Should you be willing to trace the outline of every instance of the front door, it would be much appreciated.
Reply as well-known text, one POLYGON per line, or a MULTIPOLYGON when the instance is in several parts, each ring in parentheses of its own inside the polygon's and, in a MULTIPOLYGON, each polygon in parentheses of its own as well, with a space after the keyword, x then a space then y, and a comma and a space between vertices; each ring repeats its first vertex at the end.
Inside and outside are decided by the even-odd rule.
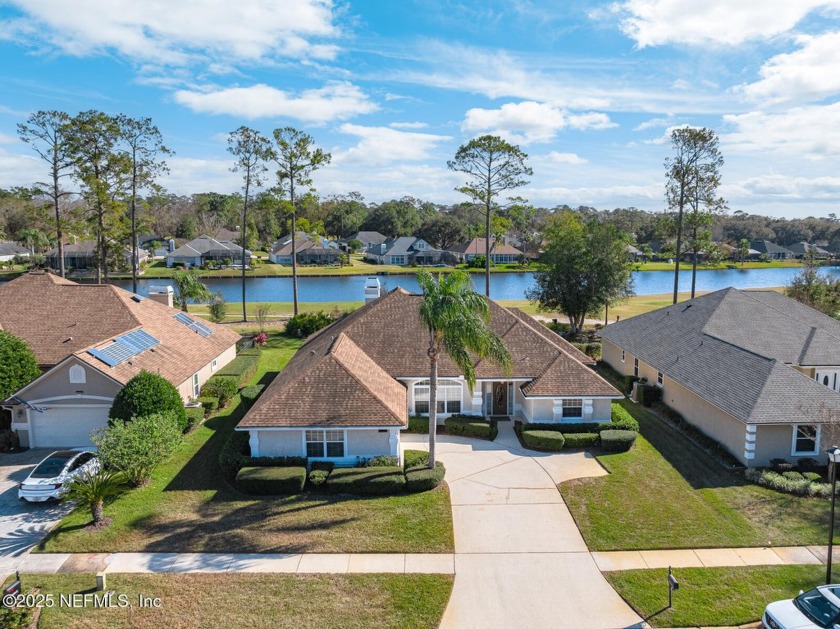
POLYGON ((493 382, 492 399, 492 415, 507 415, 508 403, 508 390, 507 383, 503 382, 493 382))

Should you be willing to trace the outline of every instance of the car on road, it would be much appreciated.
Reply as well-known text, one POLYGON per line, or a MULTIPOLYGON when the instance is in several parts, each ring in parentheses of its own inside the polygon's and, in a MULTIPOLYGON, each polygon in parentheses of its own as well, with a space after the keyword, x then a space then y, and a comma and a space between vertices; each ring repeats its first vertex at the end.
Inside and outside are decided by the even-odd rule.
POLYGON ((840 629, 840 585, 832 584, 817 587, 801 593, 797 597, 771 603, 765 609, 762 619, 764 629, 840 629))
POLYGON ((68 492, 68 484, 75 478, 87 472, 93 472, 99 469, 99 461, 94 453, 86 450, 62 450, 53 452, 40 462, 24 481, 18 485, 18 499, 33 502, 42 502, 61 499, 68 492))

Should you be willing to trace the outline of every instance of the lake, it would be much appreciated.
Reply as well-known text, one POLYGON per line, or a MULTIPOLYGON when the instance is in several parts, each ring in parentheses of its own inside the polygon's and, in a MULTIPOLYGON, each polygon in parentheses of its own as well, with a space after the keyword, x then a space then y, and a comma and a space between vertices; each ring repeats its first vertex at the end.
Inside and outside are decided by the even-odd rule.
MULTIPOLYGON (((784 286, 799 272, 799 268, 770 268, 766 269, 746 269, 700 270, 697 275, 697 291, 712 291, 731 286, 738 288, 760 288, 784 286)), ((315 277, 298 277, 299 301, 304 302, 363 301, 364 276, 347 276, 315 277)), ((285 277, 247 278, 247 301, 292 302, 291 278, 285 277)), ((494 299, 507 300, 525 300, 525 291, 534 285, 533 273, 498 273, 491 276, 491 295, 494 299)), ((673 289, 673 272, 668 271, 633 272, 635 293, 639 295, 670 293, 673 289)), ((228 302, 241 301, 241 280, 237 278, 210 278, 202 280, 212 291, 220 291, 228 302)), ((384 292, 400 286, 411 292, 419 291, 414 275, 378 276, 384 292)), ((147 295, 148 285, 170 285, 169 279, 139 279, 139 294, 147 295)), ((680 291, 690 291, 691 274, 690 269, 680 273, 680 291)), ((478 291, 483 292, 484 275, 472 274, 473 282, 478 291)), ((827 267, 821 271, 840 277, 840 267, 827 267)), ((131 281, 117 281, 116 285, 130 290, 131 281)))

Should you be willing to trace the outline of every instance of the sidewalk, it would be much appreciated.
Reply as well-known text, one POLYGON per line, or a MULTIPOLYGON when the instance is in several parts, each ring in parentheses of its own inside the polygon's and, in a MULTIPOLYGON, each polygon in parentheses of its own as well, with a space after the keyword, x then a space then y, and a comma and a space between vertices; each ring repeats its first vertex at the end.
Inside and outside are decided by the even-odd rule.
MULTIPOLYGON (((828 552, 827 546, 809 546, 805 547, 726 548, 593 552, 591 554, 601 572, 675 567, 673 568, 761 566, 808 564, 812 565, 825 564, 828 552)), ((840 557, 840 549, 832 553, 836 562, 840 557)))

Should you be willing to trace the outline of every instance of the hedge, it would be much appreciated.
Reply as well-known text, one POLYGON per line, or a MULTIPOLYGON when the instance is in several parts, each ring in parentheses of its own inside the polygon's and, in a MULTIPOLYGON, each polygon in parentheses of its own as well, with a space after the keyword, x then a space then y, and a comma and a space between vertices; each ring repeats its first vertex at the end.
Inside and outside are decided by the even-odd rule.
POLYGON ((237 473, 235 481, 237 487, 244 493, 255 495, 271 495, 294 494, 300 493, 303 489, 307 475, 305 467, 244 467, 237 473))
POLYGON ((397 456, 385 455, 378 455, 380 456, 375 456, 369 459, 364 459, 357 463, 356 467, 368 468, 373 467, 394 467, 399 465, 399 460, 397 456))
POLYGON ((565 441, 563 434, 558 431, 552 430, 533 430, 529 428, 522 431, 521 434, 522 441, 528 446, 534 448, 547 451, 559 451, 563 448, 565 441))
POLYGON ((266 386, 258 383, 257 385, 247 386, 240 391, 241 400, 245 405, 249 406, 255 402, 266 386))
POLYGON ((229 363, 216 373, 216 376, 231 376, 236 378, 237 388, 249 381, 256 371, 260 358, 259 349, 254 348, 242 351, 229 363))
POLYGON ((747 468, 745 472, 745 478, 750 481, 775 490, 800 496, 826 498, 831 497, 831 484, 816 481, 808 472, 808 476, 800 474, 799 478, 787 476, 798 472, 788 472, 780 473, 765 469, 755 468, 747 468))
POLYGON ((219 405, 219 398, 214 396, 200 396, 197 400, 202 406, 206 415, 210 415, 218 409, 219 405))
POLYGON ((580 448, 591 447, 597 444, 599 439, 599 433, 595 432, 591 432, 589 433, 573 433, 569 434, 563 433, 565 440, 564 448, 580 448))
POLYGON ((309 485, 313 488, 320 488, 327 480, 330 472, 320 469, 313 469, 309 472, 308 479, 309 485))
POLYGON ((661 401, 662 397, 662 389, 656 385, 646 384, 639 387, 639 400, 643 406, 648 407, 652 406, 655 403, 661 401))
POLYGON ((452 416, 444 420, 447 434, 476 438, 485 439, 493 441, 499 432, 495 423, 490 423, 479 418, 459 416, 452 416))
POLYGON ((609 428, 620 430, 631 430, 639 433, 639 425, 637 421, 623 405, 617 403, 613 403, 611 409, 611 416, 612 426, 606 425, 609 428))
POLYGON ((306 467, 308 460, 304 457, 250 457, 249 433, 242 431, 234 431, 222 447, 218 456, 218 462, 224 476, 229 479, 234 479, 239 471, 245 467, 306 467))
POLYGON ((395 495, 404 491, 406 483, 406 478, 402 468, 398 467, 375 467, 371 468, 340 468, 332 470, 323 488, 330 493, 338 493, 364 495, 395 495))
POLYGON ((205 409, 202 407, 186 407, 187 429, 183 432, 188 432, 203 421, 205 417, 205 409))
POLYGON ((600 432, 601 446, 603 450, 614 452, 625 452, 631 449, 634 444, 637 437, 638 433, 628 430, 604 430, 600 432))
POLYGON ((236 376, 215 375, 209 378, 201 390, 201 397, 217 397, 219 401, 219 406, 224 407, 237 393, 239 382, 236 376))
POLYGON ((406 449, 403 454, 404 464, 405 469, 424 466, 428 466, 429 455, 427 451, 419 450, 410 450, 406 449))
POLYGON ((434 489, 443 481, 445 473, 445 467, 439 460, 435 465, 435 469, 430 469, 427 464, 420 466, 407 468, 405 471, 405 488, 408 493, 417 493, 434 489))
POLYGON ((428 434, 429 428, 429 417, 415 416, 413 417, 409 417, 408 422, 408 427, 406 432, 411 433, 424 434, 428 434))
POLYGON ((299 338, 304 338, 325 327, 337 319, 333 315, 320 311, 312 313, 301 313, 289 319, 286 324, 284 331, 286 335, 299 338))

